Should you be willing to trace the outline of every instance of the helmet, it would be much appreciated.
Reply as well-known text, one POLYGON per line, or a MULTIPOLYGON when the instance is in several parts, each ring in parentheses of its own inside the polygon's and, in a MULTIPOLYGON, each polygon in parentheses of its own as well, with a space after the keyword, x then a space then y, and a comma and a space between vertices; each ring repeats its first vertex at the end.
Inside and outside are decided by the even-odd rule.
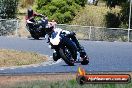
POLYGON ((33 15, 33 10, 31 8, 27 10, 27 13, 28 17, 32 17, 33 15))
POLYGON ((46 28, 45 26, 46 32, 47 34, 51 34, 54 30, 54 27, 50 24, 46 24, 46 28))

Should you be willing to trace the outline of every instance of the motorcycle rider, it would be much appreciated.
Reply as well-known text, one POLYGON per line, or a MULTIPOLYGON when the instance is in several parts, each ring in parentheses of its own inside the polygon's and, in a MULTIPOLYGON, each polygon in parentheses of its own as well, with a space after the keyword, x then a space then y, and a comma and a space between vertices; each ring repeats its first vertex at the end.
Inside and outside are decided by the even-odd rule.
POLYGON ((33 11, 33 9, 29 8, 27 11, 26 22, 29 27, 29 28, 34 29, 41 27, 39 26, 45 27, 48 22, 48 21, 47 17, 43 16, 45 15, 39 14, 33 11), (35 24, 34 16, 35 18, 36 16, 44 18, 46 20, 41 20, 43 21, 38 24, 35 24))
MULTIPOLYGON (((86 53, 83 47, 83 45, 82 47, 75 36, 76 34, 74 32, 66 31, 68 30, 63 30, 59 28, 54 28, 54 23, 53 25, 51 21, 46 27, 46 32, 49 36, 49 38, 53 31, 54 32, 61 31, 61 33, 65 34, 65 36, 72 39, 72 41, 76 44, 79 54, 80 52, 80 57, 86 59, 87 59, 86 53)), ((50 41, 48 37, 48 43, 50 41)), ((58 57, 58 59, 59 59, 59 58, 58 57)), ((76 59, 76 58, 75 57, 75 59, 76 59)))

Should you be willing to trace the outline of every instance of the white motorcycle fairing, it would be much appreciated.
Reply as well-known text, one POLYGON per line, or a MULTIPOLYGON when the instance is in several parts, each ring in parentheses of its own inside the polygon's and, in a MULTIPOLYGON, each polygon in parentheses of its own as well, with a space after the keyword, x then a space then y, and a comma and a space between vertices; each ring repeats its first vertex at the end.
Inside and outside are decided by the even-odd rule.
POLYGON ((63 30, 59 28, 55 28, 57 29, 53 29, 58 31, 54 31, 51 35, 51 36, 50 40, 51 44, 55 45, 59 45, 60 41, 60 36, 59 36, 61 31, 63 30))

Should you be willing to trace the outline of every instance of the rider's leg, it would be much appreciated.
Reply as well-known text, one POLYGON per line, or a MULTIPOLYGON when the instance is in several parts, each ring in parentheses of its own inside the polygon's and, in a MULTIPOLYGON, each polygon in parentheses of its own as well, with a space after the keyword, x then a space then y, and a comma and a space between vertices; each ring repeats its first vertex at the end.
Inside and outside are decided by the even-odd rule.
POLYGON ((68 38, 69 36, 71 38, 73 42, 75 42, 76 45, 80 54, 80 58, 81 56, 82 58, 86 56, 86 53, 83 46, 80 45, 76 37, 75 38, 75 33, 74 32, 70 32, 72 33, 68 34, 68 38))
POLYGON ((67 35, 68 37, 72 39, 72 40, 76 45, 79 51, 81 48, 81 46, 78 41, 76 37, 74 36, 77 35, 73 32, 69 32, 71 33, 67 35))

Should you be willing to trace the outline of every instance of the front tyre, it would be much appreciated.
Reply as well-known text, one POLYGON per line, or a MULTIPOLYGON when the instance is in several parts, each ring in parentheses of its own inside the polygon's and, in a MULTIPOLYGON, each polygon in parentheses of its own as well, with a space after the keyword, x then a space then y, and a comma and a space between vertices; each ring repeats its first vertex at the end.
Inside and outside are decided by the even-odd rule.
POLYGON ((53 55, 53 60, 56 61, 61 58, 58 56, 56 52, 54 52, 53 55))

